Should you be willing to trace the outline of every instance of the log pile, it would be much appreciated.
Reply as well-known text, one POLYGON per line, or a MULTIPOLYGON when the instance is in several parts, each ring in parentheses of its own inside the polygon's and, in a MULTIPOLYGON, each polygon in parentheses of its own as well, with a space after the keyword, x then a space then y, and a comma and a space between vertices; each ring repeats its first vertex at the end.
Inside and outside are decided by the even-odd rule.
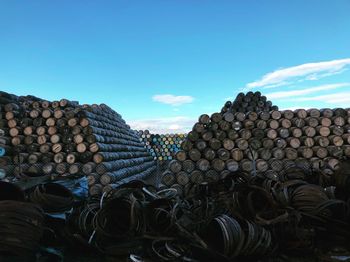
MULTIPOLYGON (((163 173, 162 182, 166 186, 175 188, 181 192, 187 192, 193 184, 215 181, 239 170, 256 174, 267 172, 269 177, 278 177, 283 175, 283 169, 292 162, 296 162, 303 166, 310 166, 314 170, 322 170, 326 177, 330 177, 337 168, 341 159, 350 156, 350 109, 321 109, 272 111, 262 110, 258 112, 250 111, 245 113, 235 107, 236 103, 227 102, 220 113, 214 113, 210 116, 206 114, 201 115, 191 131, 181 145, 182 150, 176 153, 176 158, 169 163, 168 169, 163 173)), ((250 97, 263 97, 259 92, 255 93, 250 92, 246 96, 239 95, 235 101, 250 97)))
POLYGON ((185 134, 152 134, 147 130, 139 130, 138 133, 140 137, 140 141, 142 141, 153 156, 155 160, 162 161, 166 161, 174 159, 176 154, 180 149, 182 141, 185 139, 185 134))
POLYGON ((238 94, 234 101, 227 101, 223 107, 221 111, 221 113, 231 112, 232 113, 241 112, 245 113, 250 112, 254 112, 259 113, 265 111, 269 112, 272 111, 277 111, 279 106, 273 105, 271 101, 267 100, 267 97, 262 95, 259 91, 254 93, 250 91, 247 94, 241 93, 238 94))
POLYGON ((23 109, 23 105, 30 103, 30 101, 39 101, 42 99, 32 96, 18 96, 4 92, 0 91, 0 180, 5 178, 5 176, 9 174, 13 174, 15 167, 13 159, 16 154, 16 149, 12 143, 12 137, 10 136, 11 128, 14 124, 15 119, 21 119, 24 113, 23 109))
POLYGON ((76 102, 63 99, 59 101, 27 100, 26 103, 6 105, 6 117, 9 138, 8 142, 15 153, 9 158, 15 165, 7 173, 18 178, 23 174, 29 174, 33 176, 50 175, 52 179, 60 179, 72 177, 87 176, 90 187, 89 191, 91 195, 100 194, 104 191, 109 191, 119 183, 127 181, 131 178, 140 179, 148 177, 156 168, 152 157, 139 140, 138 134, 128 126, 118 113, 105 105, 80 105, 76 102))

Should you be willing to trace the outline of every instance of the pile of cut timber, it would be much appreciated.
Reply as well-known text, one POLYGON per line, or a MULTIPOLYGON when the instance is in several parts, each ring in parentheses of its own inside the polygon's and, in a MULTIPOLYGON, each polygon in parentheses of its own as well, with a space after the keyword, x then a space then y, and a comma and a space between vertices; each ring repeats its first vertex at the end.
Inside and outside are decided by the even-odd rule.
POLYGON ((91 195, 97 195, 110 190, 118 184, 134 179, 140 179, 147 178, 156 169, 156 165, 152 157, 144 146, 139 140, 138 134, 128 126, 118 113, 105 105, 81 105, 77 103, 64 99, 52 102, 41 100, 29 100, 24 103, 16 104, 12 103, 5 106, 5 113, 8 127, 9 141, 15 153, 10 157, 13 163, 13 168, 6 173, 19 177, 23 174, 37 175, 49 175, 54 179, 59 179, 86 175, 90 186, 89 191, 91 195))
POLYGON ((350 156, 350 109, 304 109, 280 111, 276 110, 268 111, 272 108, 277 108, 270 103, 262 110, 256 111, 248 111, 250 101, 255 101, 254 104, 260 105, 267 104, 266 98, 259 93, 249 92, 245 95, 240 93, 235 101, 247 101, 240 104, 243 108, 237 109, 238 102, 227 102, 220 113, 215 113, 210 116, 206 114, 201 115, 191 131, 181 146, 182 150, 176 154, 176 159, 171 161, 168 168, 163 174, 162 183, 169 187, 173 187, 182 192, 186 192, 194 184, 200 184, 204 182, 216 181, 238 170, 256 174, 263 173, 271 178, 281 176, 285 167, 292 162, 305 166, 309 166, 314 170, 320 170, 329 177, 336 170, 341 159, 350 156))
POLYGON ((182 141, 185 139, 185 134, 151 134, 149 130, 140 130, 138 132, 140 137, 140 141, 142 141, 153 156, 155 160, 162 161, 172 160, 180 149, 182 141))

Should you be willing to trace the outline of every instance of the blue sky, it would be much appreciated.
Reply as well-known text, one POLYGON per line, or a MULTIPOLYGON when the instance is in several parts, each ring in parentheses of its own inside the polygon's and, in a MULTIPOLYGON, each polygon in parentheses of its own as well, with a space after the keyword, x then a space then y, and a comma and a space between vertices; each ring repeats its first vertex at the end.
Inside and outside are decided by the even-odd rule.
POLYGON ((0 0, 0 89, 20 95, 31 94, 52 100, 64 97, 86 103, 106 103, 122 114, 124 119, 135 128, 147 128, 161 132, 179 132, 188 130, 200 114, 219 111, 226 99, 234 96, 241 90, 260 90, 282 108, 309 107, 350 107, 350 0, 331 0, 255 1, 251 0, 231 1, 182 0, 136 1, 125 0, 103 1, 78 0, 72 1, 54 1, 34 0, 30 1, 0 0))

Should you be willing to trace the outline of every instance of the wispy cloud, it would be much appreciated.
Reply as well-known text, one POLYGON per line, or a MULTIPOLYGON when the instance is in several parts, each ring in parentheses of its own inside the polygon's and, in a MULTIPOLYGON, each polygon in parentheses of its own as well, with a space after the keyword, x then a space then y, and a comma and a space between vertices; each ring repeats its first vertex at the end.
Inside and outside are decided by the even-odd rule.
POLYGON ((173 106, 178 106, 184 104, 192 103, 194 99, 192 96, 177 96, 169 94, 163 94, 161 95, 155 95, 152 97, 153 101, 160 102, 160 103, 169 104, 173 106))
POLYGON ((270 88, 287 85, 307 80, 318 80, 321 78, 334 75, 339 74, 347 70, 350 63, 350 58, 345 58, 347 59, 342 59, 327 61, 312 63, 307 63, 291 67, 276 70, 272 72, 265 74, 261 79, 247 84, 245 88, 250 89, 259 87, 270 88))
POLYGON ((186 133, 190 131, 195 123, 196 119, 183 116, 178 116, 176 117, 163 118, 145 119, 141 119, 128 121, 128 123, 132 129, 139 130, 144 130, 148 129, 153 133, 157 133, 161 134, 168 133, 186 133))
POLYGON ((346 91, 348 92, 341 92, 333 94, 322 95, 310 97, 301 97, 293 99, 293 101, 319 101, 323 103, 331 104, 333 106, 338 107, 336 106, 343 107, 349 107, 350 103, 350 91, 346 91))
POLYGON ((267 98, 271 100, 274 99, 289 98, 297 96, 313 94, 320 91, 331 90, 343 87, 350 86, 350 83, 339 83, 335 84, 332 84, 322 85, 305 89, 300 90, 296 90, 279 92, 268 93, 266 94, 267 98))

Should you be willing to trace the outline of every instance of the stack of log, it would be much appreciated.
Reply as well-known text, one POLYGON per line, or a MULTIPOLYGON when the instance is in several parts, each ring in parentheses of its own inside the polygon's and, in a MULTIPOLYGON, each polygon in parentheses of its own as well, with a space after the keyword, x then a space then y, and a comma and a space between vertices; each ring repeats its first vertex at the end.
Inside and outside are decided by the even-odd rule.
POLYGON ((18 96, 1 91, 0 92, 0 179, 4 179, 8 174, 13 174, 15 166, 13 162, 13 158, 16 154, 16 149, 12 145, 12 140, 10 134, 10 130, 13 125, 13 121, 9 121, 15 118, 20 118, 24 115, 23 106, 31 102, 29 101, 38 101, 41 99, 33 96, 18 96))
POLYGON ((230 111, 215 113, 210 116, 205 114, 201 115, 191 131, 181 146, 182 150, 176 154, 176 159, 171 161, 168 169, 163 173, 162 182, 166 186, 176 188, 183 193, 194 184, 205 182, 215 181, 239 170, 255 174, 263 173, 273 178, 281 176, 285 167, 292 162, 304 166, 309 166, 314 170, 320 170, 330 177, 337 168, 341 159, 350 156, 350 109, 326 109, 292 110, 276 111, 278 110, 256 112, 252 111, 247 113, 230 111))
POLYGON ((41 100, 32 101, 20 104, 6 104, 6 118, 8 127, 9 141, 15 153, 11 156, 15 167, 7 173, 11 173, 16 177, 20 177, 23 173, 37 176, 48 175, 53 179, 78 177, 83 175, 87 176, 90 187, 89 191, 91 195, 97 195, 110 190, 118 184, 133 179, 142 179, 148 177, 157 168, 153 158, 139 140, 138 134, 128 126, 118 113, 105 105, 81 105, 77 103, 64 99, 52 102, 41 100))
POLYGON ((269 112, 272 111, 277 111, 279 106, 273 105, 271 101, 267 100, 267 97, 262 95, 259 91, 253 93, 251 91, 247 93, 245 94, 243 93, 239 93, 236 98, 233 102, 229 101, 226 102, 221 111, 223 114, 227 112, 233 113, 240 112, 246 113, 249 112, 254 112, 259 113, 265 111, 269 112))
POLYGON ((155 160, 160 161, 166 161, 174 159, 176 154, 180 149, 182 141, 185 139, 186 134, 151 134, 149 130, 140 130, 138 132, 140 137, 140 141, 142 141, 153 156, 155 160))

